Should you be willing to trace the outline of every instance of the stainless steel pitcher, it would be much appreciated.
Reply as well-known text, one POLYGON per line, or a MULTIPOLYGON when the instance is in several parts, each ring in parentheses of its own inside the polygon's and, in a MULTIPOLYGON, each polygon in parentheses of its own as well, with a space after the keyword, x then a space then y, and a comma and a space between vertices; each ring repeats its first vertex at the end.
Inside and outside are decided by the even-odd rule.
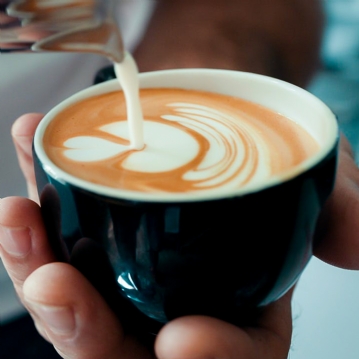
POLYGON ((103 54, 116 62, 121 62, 124 54, 122 38, 114 16, 117 0, 0 0, 0 53, 19 51, 55 51, 88 52, 103 54))

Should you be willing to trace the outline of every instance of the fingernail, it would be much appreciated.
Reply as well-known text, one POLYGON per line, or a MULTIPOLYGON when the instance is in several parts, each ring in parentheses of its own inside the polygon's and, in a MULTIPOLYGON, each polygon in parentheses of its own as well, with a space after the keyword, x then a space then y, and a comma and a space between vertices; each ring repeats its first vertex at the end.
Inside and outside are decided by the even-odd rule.
POLYGON ((8 227, 0 226, 0 243, 4 250, 11 255, 17 257, 23 257, 27 255, 31 250, 32 245, 31 240, 31 229, 27 227, 8 227))
POLYGON ((69 307, 55 306, 49 306, 41 304, 31 302, 27 302, 31 310, 35 312, 36 314, 44 324, 46 329, 57 335, 70 335, 74 332, 76 325, 75 318, 73 310, 69 307))

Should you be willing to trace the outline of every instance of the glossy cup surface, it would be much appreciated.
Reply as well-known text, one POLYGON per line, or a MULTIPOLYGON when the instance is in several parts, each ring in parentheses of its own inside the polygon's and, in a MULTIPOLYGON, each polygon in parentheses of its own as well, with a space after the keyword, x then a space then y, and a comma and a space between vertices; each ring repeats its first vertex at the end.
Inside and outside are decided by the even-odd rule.
POLYGON ((307 92, 290 84, 264 76, 231 71, 190 69, 161 71, 140 75, 140 87, 174 87, 203 90, 240 97, 264 105, 300 123, 320 143, 320 152, 284 174, 246 189, 192 197, 187 195, 163 197, 153 194, 146 195, 113 189, 89 183, 66 173, 51 163, 42 147, 42 137, 47 125, 57 113, 71 104, 84 98, 120 88, 116 81, 100 84, 79 93, 55 107, 43 120, 37 130, 34 141, 34 151, 36 178, 47 228, 52 237, 62 237, 71 253, 81 238, 86 237, 98 242, 105 251, 121 294, 142 312, 160 322, 165 322, 179 316, 189 314, 206 314, 237 322, 250 310, 267 304, 281 297, 296 281, 310 259, 315 226, 322 207, 333 187, 337 161, 338 131, 335 116, 322 102, 307 92), (58 213, 52 210, 59 207, 58 213))

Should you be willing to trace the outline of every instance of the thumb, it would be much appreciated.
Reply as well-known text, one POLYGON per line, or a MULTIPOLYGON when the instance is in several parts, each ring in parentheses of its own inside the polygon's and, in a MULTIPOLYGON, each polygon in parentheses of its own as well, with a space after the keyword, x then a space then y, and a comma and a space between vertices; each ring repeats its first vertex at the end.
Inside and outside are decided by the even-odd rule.
POLYGON ((43 115, 34 113, 24 115, 18 118, 13 125, 12 130, 12 135, 20 167, 23 173, 27 183, 28 189, 28 193, 30 198, 38 202, 38 198, 37 194, 35 177, 33 165, 32 148, 32 143, 35 131, 37 126, 43 117, 43 115))

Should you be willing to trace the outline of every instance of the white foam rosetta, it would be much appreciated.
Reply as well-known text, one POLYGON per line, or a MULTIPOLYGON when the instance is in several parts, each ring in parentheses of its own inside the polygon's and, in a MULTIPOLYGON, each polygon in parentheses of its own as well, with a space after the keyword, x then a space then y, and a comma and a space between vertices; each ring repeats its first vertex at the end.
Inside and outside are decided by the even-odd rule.
POLYGON ((269 174, 269 166, 266 165, 267 159, 267 153, 263 140, 258 136, 254 130, 238 117, 233 117, 210 107, 196 104, 184 103, 172 103, 167 106, 175 108, 178 115, 165 115, 161 118, 180 123, 184 126, 194 130, 199 133, 209 141, 209 148, 203 160, 198 167, 186 173, 184 179, 198 182, 197 186, 204 187, 213 186, 217 186, 229 181, 236 185, 246 181, 249 176, 252 180, 269 174), (255 167, 256 172, 252 173, 255 167), (251 146, 248 145, 250 141, 251 146))
MULTIPOLYGON (((188 103, 171 103, 167 105, 170 110, 168 114, 161 115, 162 123, 148 120, 144 121, 144 135, 145 149, 134 152, 132 147, 123 145, 100 137, 82 136, 70 138, 64 142, 65 150, 65 156, 74 161, 81 162, 101 161, 121 155, 126 154, 125 160, 120 162, 123 169, 137 172, 152 173, 172 171, 185 166, 196 159, 200 150, 200 144, 193 134, 194 132, 205 139, 209 145, 200 162, 183 174, 183 180, 194 183, 197 188, 217 187, 226 184, 226 186, 237 186, 244 182, 268 175, 270 170, 267 164, 267 153, 265 144, 259 135, 245 122, 207 106, 188 103)), ((120 121, 101 126, 99 130, 123 140, 129 140, 129 133, 127 121, 120 121)))

